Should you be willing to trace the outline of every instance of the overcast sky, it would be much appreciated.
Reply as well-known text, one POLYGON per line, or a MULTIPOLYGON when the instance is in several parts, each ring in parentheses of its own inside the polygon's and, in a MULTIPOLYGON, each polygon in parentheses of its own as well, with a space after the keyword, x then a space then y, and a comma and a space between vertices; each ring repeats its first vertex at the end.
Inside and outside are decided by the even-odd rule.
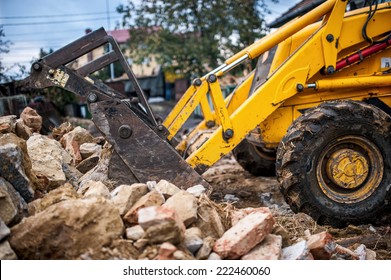
MULTIPOLYGON (((2 40, 8 40, 12 42, 9 54, 0 54, 3 64, 7 67, 15 63, 19 63, 25 65, 29 65, 32 59, 38 57, 39 49, 43 48, 47 50, 51 48, 55 50, 63 46, 84 35, 85 29, 90 27, 93 31, 103 26, 106 30, 115 28, 115 26, 121 22, 121 16, 116 12, 116 7, 120 4, 126 4, 128 0, 91 0, 87 1, 77 0, 0 0, 0 25, 3 25, 5 36, 2 40), (110 18, 109 22, 107 18, 107 11, 110 18)), ((272 13, 266 21, 270 22, 296 3, 301 0, 280 0, 278 4, 274 4, 266 0, 271 3, 270 8, 272 13)))

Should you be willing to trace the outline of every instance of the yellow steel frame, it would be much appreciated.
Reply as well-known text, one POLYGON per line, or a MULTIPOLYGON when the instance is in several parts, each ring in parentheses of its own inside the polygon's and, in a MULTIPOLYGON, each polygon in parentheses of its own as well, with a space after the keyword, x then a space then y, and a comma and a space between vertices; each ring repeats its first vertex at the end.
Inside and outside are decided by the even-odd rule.
MULTIPOLYGON (((329 0, 304 16, 295 20, 231 57, 222 66, 194 82, 163 123, 168 128, 169 134, 168 139, 172 139, 197 106, 200 104, 205 118, 189 136, 195 135, 199 131, 208 127, 208 121, 218 125, 209 139, 185 159, 197 172, 202 172, 239 144, 247 134, 259 124, 266 130, 271 131, 281 139, 281 132, 261 124, 270 119, 276 111, 281 115, 275 115, 276 119, 284 119, 291 124, 294 112, 287 113, 288 118, 282 116, 281 110, 287 106, 286 102, 298 95, 298 85, 306 85, 311 82, 316 84, 319 89, 360 88, 362 80, 368 88, 374 85, 391 86, 391 80, 387 77, 382 76, 374 78, 370 73, 365 77, 358 78, 341 76, 337 79, 319 79, 319 72, 323 67, 329 74, 333 74, 337 60, 350 52, 360 44, 364 44, 360 31, 357 27, 362 26, 366 18, 365 13, 344 17, 347 0, 329 0), (294 42, 290 41, 293 35, 303 38, 303 43, 295 49, 286 50, 275 53, 284 53, 286 57, 284 61, 280 58, 280 63, 272 65, 272 70, 267 81, 249 97, 249 92, 254 75, 253 73, 237 88, 233 94, 224 100, 218 80, 225 73, 245 59, 254 59, 283 41, 287 48, 291 48, 294 42), (212 98, 214 112, 210 107, 207 100, 208 93, 212 98), (312 26, 306 27, 315 21, 322 17, 323 21, 312 26)), ((372 37, 379 36, 391 30, 391 5, 387 3, 380 6, 375 19, 382 24, 371 25, 369 31, 372 37)), ((182 141, 176 148, 182 151, 186 149, 186 141, 182 141)), ((316 103, 319 98, 315 98, 306 103, 316 103)), ((334 99, 340 99, 337 93, 334 99)))

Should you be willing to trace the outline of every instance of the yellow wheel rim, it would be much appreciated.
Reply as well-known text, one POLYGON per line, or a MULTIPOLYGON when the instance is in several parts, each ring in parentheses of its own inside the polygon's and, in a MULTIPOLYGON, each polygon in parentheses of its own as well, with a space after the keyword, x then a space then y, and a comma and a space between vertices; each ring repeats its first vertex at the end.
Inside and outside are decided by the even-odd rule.
POLYGON ((335 201, 342 203, 355 203, 363 200, 370 196, 377 188, 380 184, 383 176, 383 158, 381 153, 375 144, 366 138, 359 136, 345 136, 335 140, 328 144, 321 154, 317 162, 316 169, 317 180, 322 191, 326 196, 335 201))

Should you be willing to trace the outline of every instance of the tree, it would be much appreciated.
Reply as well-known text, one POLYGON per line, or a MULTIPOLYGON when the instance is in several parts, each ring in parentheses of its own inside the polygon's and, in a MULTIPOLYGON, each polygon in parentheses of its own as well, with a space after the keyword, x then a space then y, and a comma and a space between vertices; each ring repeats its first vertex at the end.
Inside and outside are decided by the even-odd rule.
POLYGON ((136 63, 140 63, 152 54, 156 56, 157 61, 166 69, 183 74, 189 78, 205 73, 205 69, 210 69, 214 68, 228 57, 258 39, 264 36, 267 29, 264 18, 265 14, 270 12, 267 7, 264 0, 184 0, 180 1, 174 0, 144 0, 137 4, 129 1, 128 5, 121 5, 116 10, 123 14, 123 25, 130 28, 131 38, 129 45, 133 55, 132 59, 136 63))
MULTIPOLYGON (((9 82, 17 80, 22 78, 26 76, 27 72, 25 66, 18 63, 16 63, 12 65, 7 67, 2 63, 2 59, 0 57, 0 82, 9 82), (17 70, 14 69, 16 68, 17 70)), ((7 53, 10 51, 10 47, 12 44, 12 42, 8 40, 2 40, 5 35, 3 30, 3 26, 0 25, 0 55, 3 53, 7 53)))
MULTIPOLYGON (((10 41, 6 40, 5 42, 2 37, 4 37, 5 36, 2 25, 1 27, 0 25, 0 54, 9 52, 9 49, 10 41)), ((5 73, 6 73, 6 69, 3 64, 2 61, 2 59, 0 59, 0 82, 8 80, 8 78, 5 73)))

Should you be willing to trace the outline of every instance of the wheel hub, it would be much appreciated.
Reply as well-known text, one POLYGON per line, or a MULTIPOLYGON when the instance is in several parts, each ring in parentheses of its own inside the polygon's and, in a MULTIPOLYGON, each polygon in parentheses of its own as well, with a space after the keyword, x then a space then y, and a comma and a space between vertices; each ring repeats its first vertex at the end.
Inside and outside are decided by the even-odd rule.
POLYGON ((353 189, 359 187, 366 179, 368 175, 369 169, 368 163, 364 155, 359 152, 349 149, 342 149, 334 152, 328 159, 326 167, 326 171, 328 176, 337 186, 348 189, 353 189))
POLYGON ((336 139, 330 142, 324 149, 320 156, 316 169, 319 186, 323 193, 328 197, 334 201, 342 203, 355 203, 363 200, 370 196, 380 185, 383 175, 384 168, 383 157, 380 151, 374 143, 368 139, 360 136, 352 135, 348 135, 336 139))

